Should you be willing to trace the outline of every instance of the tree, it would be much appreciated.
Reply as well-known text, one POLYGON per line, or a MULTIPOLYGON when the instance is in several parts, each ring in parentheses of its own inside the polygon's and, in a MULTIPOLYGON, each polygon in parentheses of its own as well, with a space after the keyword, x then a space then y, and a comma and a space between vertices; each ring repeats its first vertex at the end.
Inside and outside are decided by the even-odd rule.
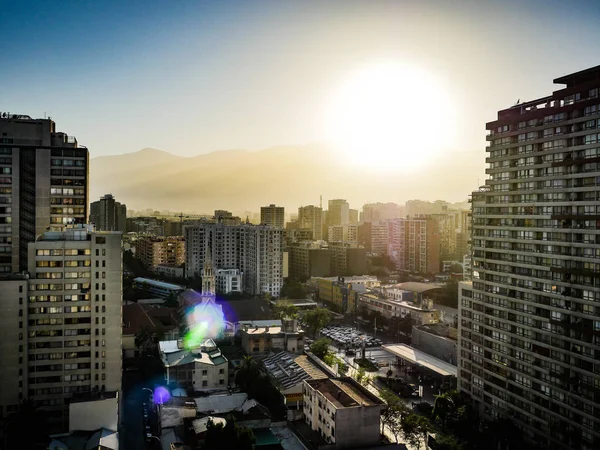
POLYGON ((454 263, 449 269, 449 273, 463 273, 463 266, 459 263, 454 263))
POLYGON ((310 347, 310 351, 318 357, 318 358, 323 359, 329 352, 329 347, 331 343, 330 339, 325 338, 321 338, 313 343, 310 347))
POLYGON ((235 370, 234 380, 237 386, 244 390, 245 390, 259 379, 263 373, 260 363, 251 356, 244 356, 242 361, 235 370))
POLYGON ((435 450, 463 450, 463 444, 458 440, 454 436, 445 434, 438 433, 435 437, 435 443, 436 441, 435 450))
POLYGON ((435 396, 434 404, 434 408, 432 414, 432 418, 440 421, 443 428, 445 429, 447 428, 448 416, 456 412, 456 406, 453 399, 452 392, 447 392, 435 396))
POLYGON ((208 420, 205 441, 202 450, 240 449, 243 450, 253 450, 256 439, 251 429, 246 427, 242 427, 238 425, 234 415, 228 415, 226 419, 226 424, 219 423, 215 424, 211 419, 208 420))
POLYGON ((388 383, 391 377, 392 377, 393 373, 392 369, 388 369, 386 373, 386 378, 388 379, 388 383))
POLYGON ((289 318, 296 318, 298 314, 298 309, 293 303, 286 301, 278 301, 274 309, 275 316, 280 319, 289 318))
POLYGON ((412 413, 404 415, 401 419, 401 423, 400 426, 405 439, 410 445, 418 449, 420 448, 421 441, 427 441, 427 435, 431 428, 429 421, 425 417, 412 413))
POLYGON ((17 448, 36 449, 44 449, 48 447, 49 439, 47 425, 47 414, 45 411, 38 409, 38 405, 31 399, 26 398, 20 401, 17 411, 9 415, 5 424, 5 444, 7 449, 17 448))
POLYGON ((327 309, 323 308, 317 308, 307 312, 304 317, 304 321, 311 330, 313 338, 314 340, 319 331, 330 323, 331 319, 331 313, 327 309))
POLYGON ((306 295, 305 291, 302 285, 296 280, 291 280, 287 279, 284 283, 280 291, 280 298, 297 299, 305 299, 306 295))
POLYGON ((366 374, 366 372, 364 368, 363 367, 359 367, 355 374, 355 378, 357 382, 362 384, 365 378, 366 374))

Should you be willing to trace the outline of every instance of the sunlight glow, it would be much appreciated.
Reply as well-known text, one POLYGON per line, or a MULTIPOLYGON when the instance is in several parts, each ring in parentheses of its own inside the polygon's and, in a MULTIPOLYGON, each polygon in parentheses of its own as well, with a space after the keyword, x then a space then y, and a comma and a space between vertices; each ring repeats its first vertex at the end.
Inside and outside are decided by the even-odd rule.
POLYGON ((375 65, 356 71, 334 92, 333 100, 325 116, 326 135, 339 153, 340 160, 356 166, 385 171, 400 171, 413 169, 423 165, 454 144, 454 113, 448 89, 431 73, 412 67, 390 62, 375 65))

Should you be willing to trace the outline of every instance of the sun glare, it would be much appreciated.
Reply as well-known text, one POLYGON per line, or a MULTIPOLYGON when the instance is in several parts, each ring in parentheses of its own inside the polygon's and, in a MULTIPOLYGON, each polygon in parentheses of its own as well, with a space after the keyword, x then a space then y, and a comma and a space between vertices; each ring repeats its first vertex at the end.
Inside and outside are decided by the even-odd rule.
POLYGON ((338 151, 341 160, 357 166, 379 169, 383 171, 409 169, 421 166, 447 149, 453 140, 453 113, 448 90, 434 75, 419 69, 392 63, 387 63, 368 67, 353 73, 335 90, 330 107, 326 113, 326 132, 330 141, 338 151))

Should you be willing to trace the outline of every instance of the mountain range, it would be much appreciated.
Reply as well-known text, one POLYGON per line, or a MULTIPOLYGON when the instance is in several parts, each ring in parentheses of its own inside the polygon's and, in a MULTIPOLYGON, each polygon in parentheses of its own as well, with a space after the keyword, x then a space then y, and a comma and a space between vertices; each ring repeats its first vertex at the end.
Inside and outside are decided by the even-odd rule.
POLYGON ((90 165, 90 188, 92 201, 107 193, 113 194, 118 201, 127 204, 128 209, 147 209, 210 213, 217 208, 232 211, 258 211, 259 207, 273 203, 286 207, 287 212, 295 211, 299 205, 318 204, 321 193, 325 206, 327 199, 346 198, 352 208, 360 209, 364 203, 382 201, 403 202, 410 199, 432 200, 441 199, 453 202, 465 201, 469 194, 477 187, 478 179, 483 180, 485 153, 479 150, 447 153, 430 162, 428 166, 408 173, 386 174, 364 168, 350 166, 327 146, 314 144, 302 146, 280 146, 257 151, 239 150, 223 150, 191 157, 183 157, 152 148, 146 148, 133 153, 92 158, 90 165))

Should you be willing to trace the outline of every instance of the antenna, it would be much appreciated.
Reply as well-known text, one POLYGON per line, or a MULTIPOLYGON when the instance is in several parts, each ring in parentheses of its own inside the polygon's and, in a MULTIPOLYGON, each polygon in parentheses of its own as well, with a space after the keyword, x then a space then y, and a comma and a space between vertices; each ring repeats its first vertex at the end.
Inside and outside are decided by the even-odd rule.
POLYGON ((322 210, 322 193, 320 196, 320 207, 322 210))

